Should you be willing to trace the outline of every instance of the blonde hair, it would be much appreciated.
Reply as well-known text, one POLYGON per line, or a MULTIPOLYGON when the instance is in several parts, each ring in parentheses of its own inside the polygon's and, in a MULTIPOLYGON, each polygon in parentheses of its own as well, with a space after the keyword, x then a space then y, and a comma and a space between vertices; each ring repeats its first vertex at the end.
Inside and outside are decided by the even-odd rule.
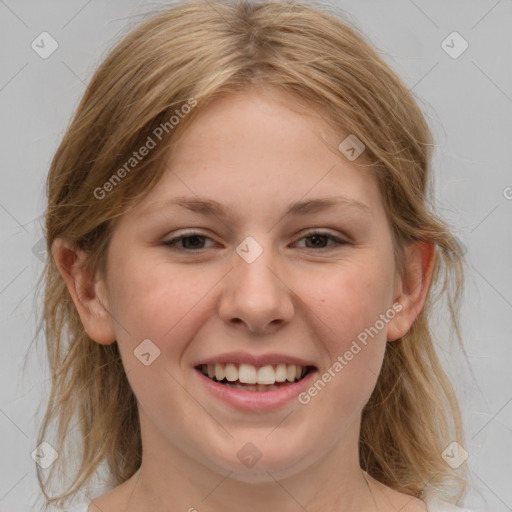
MULTIPOLYGON (((373 477, 393 489, 424 499, 429 487, 458 502, 466 490, 466 478, 446 464, 440 454, 453 440, 464 445, 461 414, 455 393, 436 354, 429 324, 435 302, 445 296, 452 326, 462 347, 458 317, 464 277, 462 254, 446 222, 436 215, 430 202, 432 135, 412 93, 388 66, 362 34, 327 9, 293 1, 267 2, 192 0, 163 10, 134 29, 113 49, 95 73, 53 159, 47 181, 48 202, 45 230, 49 254, 56 237, 67 237, 88 254, 88 269, 105 273, 106 255, 115 220, 149 192, 162 174, 166 155, 203 106, 224 94, 258 85, 281 91, 324 113, 333 128, 355 135, 366 147, 364 155, 377 179, 393 235, 397 270, 404 271, 404 247, 422 240, 436 245, 437 256, 426 304, 405 337, 387 344, 383 365, 374 392, 363 411, 360 440, 360 466, 373 477), (104 186, 158 127, 192 98, 198 102, 143 160, 116 182, 103 201, 93 191, 104 186)), ((108 486, 116 487, 131 477, 140 467, 142 446, 135 396, 126 378, 117 344, 102 345, 89 338, 53 258, 49 257, 44 270, 44 309, 40 330, 44 326, 52 383, 48 406, 40 430, 38 443, 48 439, 51 423, 58 419, 57 450, 60 454, 44 483, 38 466, 38 479, 48 503, 63 504, 91 480, 101 463, 108 464, 108 486), (76 418, 81 451, 76 475, 69 476, 64 449, 71 443, 71 421, 76 418), (67 478, 71 484, 58 496, 49 495, 54 475, 67 478)))

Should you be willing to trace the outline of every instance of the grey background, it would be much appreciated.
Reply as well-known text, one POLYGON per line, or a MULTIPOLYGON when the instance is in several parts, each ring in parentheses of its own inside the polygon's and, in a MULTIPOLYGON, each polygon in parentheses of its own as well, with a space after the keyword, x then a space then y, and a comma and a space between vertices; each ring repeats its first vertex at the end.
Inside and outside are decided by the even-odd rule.
MULTIPOLYGON (((350 20, 363 30, 410 87, 423 99, 421 105, 435 135, 436 198, 441 214, 456 226, 458 238, 467 249, 468 279, 462 315, 463 334, 471 369, 465 367, 455 346, 444 343, 439 352, 461 400, 466 423, 468 462, 474 484, 465 505, 499 512, 512 509, 512 346, 510 333, 512 329, 512 229, 512 179, 510 150, 512 130, 512 0, 458 1, 395 0, 384 2, 374 1, 338 0, 336 5, 347 12, 350 20), (455 30, 469 43, 468 49, 457 58, 449 57, 440 44, 455 30)), ((39 509, 35 462, 31 458, 49 384, 42 339, 37 342, 40 348, 31 356, 26 374, 19 373, 33 338, 36 321, 34 292, 44 256, 37 249, 42 233, 40 225, 44 204, 44 180, 52 157, 92 72, 112 44, 112 38, 141 19, 138 15, 166 3, 162 2, 88 0, 54 1, 0 0, 0 241, 0 322, 2 355, 0 363, 0 512, 18 512, 39 509), (42 31, 48 31, 59 44, 57 51, 44 60, 30 46, 42 31)), ((444 332, 446 318, 440 312, 439 333, 444 332)))

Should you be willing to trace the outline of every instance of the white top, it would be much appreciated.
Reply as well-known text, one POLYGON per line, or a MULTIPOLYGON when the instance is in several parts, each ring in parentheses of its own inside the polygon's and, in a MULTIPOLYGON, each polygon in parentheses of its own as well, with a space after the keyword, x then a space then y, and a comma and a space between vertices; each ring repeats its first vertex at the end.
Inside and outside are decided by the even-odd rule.
POLYGON ((79 505, 73 509, 69 509, 68 512, 88 512, 88 503, 86 503, 79 505))
MULTIPOLYGON (((461 508, 447 502, 434 498, 427 499, 426 502, 428 512, 473 512, 469 509, 465 508, 461 508)), ((68 512, 88 512, 88 507, 89 503, 84 503, 72 509, 68 510, 68 512)))
MULTIPOLYGON (((429 512, 474 512, 471 510, 466 508, 462 508, 445 501, 441 500, 437 498, 427 498, 426 502, 427 510, 429 512)), ((87 512, 87 508, 82 511, 77 512, 87 512)))

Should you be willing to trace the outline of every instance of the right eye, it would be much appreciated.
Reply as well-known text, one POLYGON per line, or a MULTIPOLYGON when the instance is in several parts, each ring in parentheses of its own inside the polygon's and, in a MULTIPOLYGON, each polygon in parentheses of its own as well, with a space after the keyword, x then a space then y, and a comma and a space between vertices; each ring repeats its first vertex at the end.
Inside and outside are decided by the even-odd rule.
POLYGON ((184 233, 178 237, 162 242, 164 246, 169 246, 175 250, 200 250, 205 248, 201 246, 201 239, 210 239, 207 236, 195 231, 193 231, 184 233), (178 244, 182 243, 185 242, 185 247, 179 247, 178 244))

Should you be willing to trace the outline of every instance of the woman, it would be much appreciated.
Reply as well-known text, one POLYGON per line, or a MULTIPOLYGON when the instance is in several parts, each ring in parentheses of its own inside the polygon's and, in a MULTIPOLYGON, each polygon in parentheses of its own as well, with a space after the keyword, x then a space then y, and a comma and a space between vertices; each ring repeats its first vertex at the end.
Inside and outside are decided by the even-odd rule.
POLYGON ((53 256, 46 267, 45 326, 54 383, 39 441, 44 441, 52 419, 59 418, 59 454, 63 454, 70 421, 76 413, 83 441, 77 474, 69 475, 59 464, 77 454, 61 455, 51 468, 74 482, 61 496, 49 496, 47 482, 41 484, 48 502, 62 504, 90 480, 102 461, 107 463, 111 491, 82 503, 78 511, 187 511, 284 510, 442 511, 462 498, 465 486, 463 453, 464 439, 457 399, 435 352, 429 326, 436 285, 446 292, 454 327, 458 334, 456 310, 463 282, 462 257, 448 226, 429 208, 431 133, 411 93, 364 38, 339 18, 310 5, 295 2, 239 3, 191 1, 162 11, 126 36, 99 67, 53 160, 48 179, 47 242, 53 256))

